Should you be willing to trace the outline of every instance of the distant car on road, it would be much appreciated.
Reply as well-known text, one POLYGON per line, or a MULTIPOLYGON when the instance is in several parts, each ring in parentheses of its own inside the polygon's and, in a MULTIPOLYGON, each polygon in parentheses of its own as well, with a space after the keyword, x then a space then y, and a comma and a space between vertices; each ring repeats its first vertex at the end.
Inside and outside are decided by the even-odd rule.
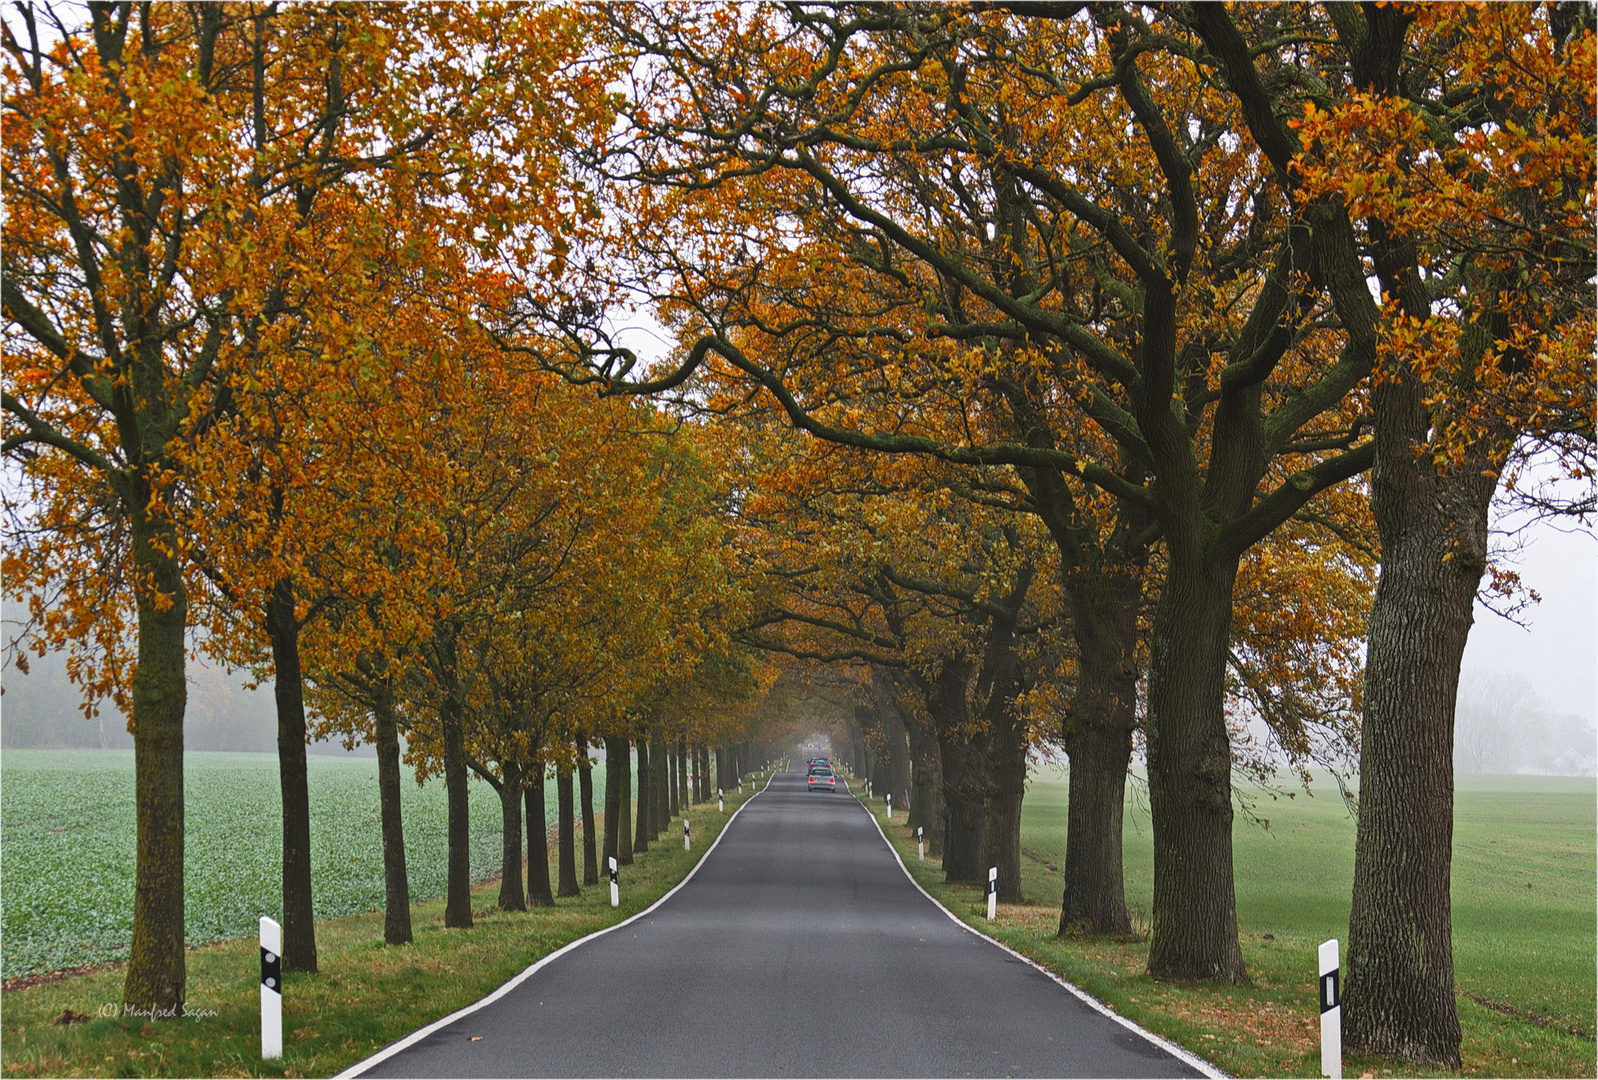
POLYGON ((836 776, 832 769, 824 767, 813 767, 809 770, 807 789, 811 791, 822 790, 830 792, 836 792, 836 776))

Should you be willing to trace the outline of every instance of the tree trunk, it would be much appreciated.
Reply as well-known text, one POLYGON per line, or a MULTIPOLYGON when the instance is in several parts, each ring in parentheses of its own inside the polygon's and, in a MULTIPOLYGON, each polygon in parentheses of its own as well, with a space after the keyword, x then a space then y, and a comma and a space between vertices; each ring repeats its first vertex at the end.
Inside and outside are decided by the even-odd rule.
POLYGON ((941 749, 931 719, 900 710, 898 714, 905 728, 910 748, 910 805, 906 820, 911 828, 923 828, 929 856, 942 857, 945 852, 945 814, 943 798, 943 770, 941 749))
POLYGON ((728 751, 726 743, 722 742, 717 746, 715 754, 715 763, 716 785, 719 791, 725 792, 730 785, 728 778, 728 751))
POLYGON ((680 815, 685 802, 679 776, 681 760, 675 743, 667 740, 664 761, 668 774, 667 782, 668 792, 668 810, 666 817, 668 821, 680 815))
POLYGON ((984 863, 998 869, 998 897, 1001 902, 1015 903, 1021 901, 1021 814, 1027 779, 1027 745, 1024 721, 1019 714, 1013 696, 999 706, 995 714, 989 748, 986 824, 987 843, 984 863))
POLYGON ((473 924, 471 900, 468 766, 465 748, 464 724, 457 673, 457 633, 453 627, 441 625, 435 634, 443 695, 440 704, 440 721, 444 747, 444 774, 447 796, 447 890, 444 926, 452 928, 471 928, 473 924))
POLYGON ((184 843, 185 839, 183 733, 186 692, 184 641, 188 607, 182 568, 178 559, 162 553, 179 550, 170 524, 152 521, 144 509, 149 503, 149 491, 141 485, 142 502, 131 508, 134 578, 150 584, 136 589, 138 624, 137 664, 131 683, 135 761, 136 862, 132 942, 122 998, 127 1005, 181 1015, 186 989, 184 843))
POLYGON ((583 885, 595 885, 599 884, 599 864, 595 829, 594 792, 591 760, 587 755, 587 740, 579 737, 578 744, 579 759, 578 770, 578 782, 583 832, 583 885))
POLYGON ((607 771, 614 766, 619 774, 620 807, 617 817, 618 831, 618 864, 624 866, 633 864, 634 843, 632 833, 632 767, 631 748, 628 739, 616 739, 619 755, 615 761, 607 759, 607 771))
POLYGON ((623 740, 609 736, 605 737, 606 754, 606 765, 603 854, 607 871, 611 857, 619 859, 618 844, 621 824, 625 818, 621 786, 623 774, 619 759, 625 751, 620 749, 623 740))
POLYGON ((678 789, 681 795, 680 808, 681 813, 686 814, 693 801, 692 790, 689 785, 689 747, 685 736, 677 742, 678 782, 678 789))
POLYGON ((572 768, 560 764, 557 769, 558 833, 558 882, 557 897, 574 897, 580 894, 577 878, 575 843, 575 813, 572 768))
POLYGON ((540 763, 529 768, 525 790, 528 848, 527 887, 528 903, 531 907, 554 907, 549 871, 544 766, 540 763))
POLYGON ((1019 570, 1014 586, 1000 605, 1004 613, 995 613, 990 621, 983 670, 977 683, 988 734, 987 782, 985 795, 986 841, 983 863, 997 870, 997 896, 1000 901, 1014 903, 1022 900, 1020 828, 1027 775, 1027 734, 1017 701, 1026 689, 1025 673, 1015 642, 1015 629, 1035 572, 1030 563, 1019 570))
POLYGON ((697 778, 700 786, 699 795, 699 802, 709 802, 713 795, 711 779, 710 754, 709 748, 702 742, 698 747, 698 755, 697 778))
POLYGON ((1381 540, 1381 570, 1369 625, 1355 857, 1344 1010, 1350 1048, 1450 1070, 1461 1066, 1451 935, 1451 854, 1453 815, 1453 729, 1460 664, 1473 618, 1474 599, 1487 559, 1488 513, 1499 463, 1476 453, 1446 478, 1436 474, 1429 454, 1415 455, 1414 446, 1424 445, 1430 421, 1419 390, 1407 379, 1383 383, 1374 394, 1377 457, 1372 476, 1372 502, 1381 540))
POLYGON ((1148 755, 1154 855, 1154 885, 1149 971, 1154 978, 1169 980, 1213 979, 1233 983, 1248 981, 1237 935, 1232 844, 1231 756, 1224 718, 1224 676, 1237 560, 1193 550, 1198 545, 1169 542, 1169 566, 1154 625, 1149 680, 1148 755))
POLYGON ((656 835, 651 821, 654 812, 653 779, 650 764, 651 751, 647 736, 637 740, 637 801, 636 824, 633 841, 633 853, 648 852, 648 841, 656 835))
POLYGON ((380 793, 380 812, 383 843, 385 894, 384 941, 391 945, 410 943, 412 937, 401 797, 400 756, 397 721, 392 688, 386 681, 376 689, 373 712, 380 793))
POLYGON ((967 659, 957 657, 943 664, 930 688, 927 705, 933 717, 942 768, 944 808, 944 841, 943 862, 946 882, 985 882, 987 866, 983 862, 986 846, 987 732, 972 735, 966 691, 972 664, 967 659))
POLYGON ((669 825, 670 818, 669 791, 672 772, 666 740, 658 731, 654 737, 651 749, 651 789, 654 796, 654 815, 651 823, 654 830, 652 839, 659 840, 669 825))
MULTIPOLYGON (((501 883, 497 903, 501 911, 526 911, 527 901, 522 882, 523 784, 523 772, 519 765, 501 763, 503 778, 496 789, 502 808, 502 864, 501 883)), ((528 825, 530 831, 534 824, 530 819, 528 825)))
POLYGON ((282 819, 282 866, 283 938, 282 971, 315 972, 318 968, 311 873, 310 822, 306 748, 307 736, 299 646, 300 623, 296 617, 294 584, 286 578, 277 582, 266 605, 265 620, 273 657, 282 819))
POLYGON ((1097 569, 1069 574, 1064 588, 1070 602, 1078 654, 1078 679, 1062 735, 1070 764, 1064 882, 1059 933, 1064 934, 1126 935, 1132 932, 1125 901, 1122 835, 1126 781, 1136 720, 1138 668, 1135 657, 1142 568, 1106 572, 1097 569))

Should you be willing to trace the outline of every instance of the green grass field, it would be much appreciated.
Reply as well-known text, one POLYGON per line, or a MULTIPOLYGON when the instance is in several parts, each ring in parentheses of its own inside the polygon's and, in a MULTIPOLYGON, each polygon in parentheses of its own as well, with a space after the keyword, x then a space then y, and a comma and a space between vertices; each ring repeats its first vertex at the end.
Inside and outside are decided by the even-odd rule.
MULTIPOLYGON (((311 1077, 332 1075, 408 1033, 486 995, 529 964, 567 943, 638 913, 680 882, 712 845, 731 816, 759 787, 732 790, 723 813, 712 803, 692 808, 694 849, 685 853, 672 830, 621 872, 621 906, 611 908, 606 884, 584 888, 581 896, 524 912, 499 912, 493 883, 473 891, 474 928, 445 929, 442 897, 420 902, 411 907, 415 941, 403 946, 385 946, 381 911, 318 921, 319 973, 287 973, 284 984, 284 1058, 265 1062, 260 1057, 259 954, 254 940, 238 939, 193 948, 187 953, 187 1017, 165 1022, 116 1015, 126 969, 113 965, 6 992, 0 1018, 0 1075, 7 1077, 311 1077)), ((625 1018, 617 1018, 618 1037, 627 1037, 625 1018)))
MULTIPOLYGON (((1238 818, 1234 834, 1239 930, 1254 985, 1177 987, 1153 982, 1145 973, 1147 942, 1055 938, 1061 884, 1056 868, 1063 862, 1067 784, 1062 769, 1037 769, 1023 808, 1024 904, 1003 906, 996 924, 985 923, 979 889, 944 886, 935 863, 916 865, 914 841, 901 826, 889 832, 917 878, 962 917, 1072 980, 1145 1026, 1192 1048, 1234 1075, 1319 1076, 1315 948, 1322 940, 1347 937, 1355 824, 1330 781, 1290 799, 1245 794, 1269 829, 1238 818)), ((1593 778, 1459 776, 1457 785, 1453 899, 1454 946, 1466 1076, 1590 1076, 1598 1074, 1593 1023, 1598 1004, 1598 802, 1593 778)), ((1124 836, 1127 900, 1143 935, 1152 895, 1152 851, 1146 800, 1135 791, 1128 805, 1124 836)), ((1427 1075, 1377 1061, 1348 1060, 1346 1075, 1427 1075)))
MULTIPOLYGON (((132 920, 135 825, 132 751, 9 750, 0 764, 0 972, 5 978, 120 959, 126 956, 132 920)), ((240 753, 190 753, 186 755, 186 924, 189 943, 254 936, 262 914, 281 919, 281 816, 276 755, 240 753)), ((311 756, 308 769, 312 819, 313 885, 317 917, 327 918, 370 910, 384 903, 376 759, 311 756)), ((441 779, 419 786, 407 776, 401 781, 411 895, 419 901, 445 891, 446 804, 441 779)), ((476 881, 497 872, 500 858, 500 811, 496 794, 475 778, 471 786, 472 872, 476 881)), ((555 820, 554 785, 548 785, 548 823, 555 820)), ((596 791, 603 791, 603 762, 595 767, 596 791)))

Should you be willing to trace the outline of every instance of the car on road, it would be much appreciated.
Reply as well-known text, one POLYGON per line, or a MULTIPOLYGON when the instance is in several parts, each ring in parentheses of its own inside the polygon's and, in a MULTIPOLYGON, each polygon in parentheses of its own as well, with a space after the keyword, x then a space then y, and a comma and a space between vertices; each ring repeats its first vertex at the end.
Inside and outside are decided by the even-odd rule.
POLYGON ((824 767, 812 767, 809 772, 807 780, 807 789, 811 791, 821 790, 835 793, 837 781, 836 776, 832 769, 824 767))

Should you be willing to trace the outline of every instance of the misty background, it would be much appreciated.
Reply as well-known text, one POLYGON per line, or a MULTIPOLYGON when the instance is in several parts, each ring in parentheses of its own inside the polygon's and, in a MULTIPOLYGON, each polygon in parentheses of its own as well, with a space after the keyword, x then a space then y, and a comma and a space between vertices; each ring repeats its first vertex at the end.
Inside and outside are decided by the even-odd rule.
MULTIPOLYGON (((1463 663, 1456 724, 1455 763, 1460 772, 1594 776, 1598 771, 1598 540, 1590 533, 1543 521, 1509 529, 1517 523, 1500 521, 1501 534, 1513 536, 1520 550, 1506 559, 1541 599, 1510 621, 1479 604, 1463 663)), ((82 715, 80 692, 68 682, 63 655, 28 656, 29 674, 18 673, 8 652, 0 674, 0 749, 132 748, 125 717, 107 700, 93 719, 82 715)), ((189 663, 189 696, 185 724, 186 750, 276 752, 275 704, 269 683, 250 691, 248 672, 230 673, 202 660, 189 663)), ((342 745, 335 741, 311 744, 312 753, 345 755, 342 745)), ((354 752, 373 756, 369 746, 354 752)))

